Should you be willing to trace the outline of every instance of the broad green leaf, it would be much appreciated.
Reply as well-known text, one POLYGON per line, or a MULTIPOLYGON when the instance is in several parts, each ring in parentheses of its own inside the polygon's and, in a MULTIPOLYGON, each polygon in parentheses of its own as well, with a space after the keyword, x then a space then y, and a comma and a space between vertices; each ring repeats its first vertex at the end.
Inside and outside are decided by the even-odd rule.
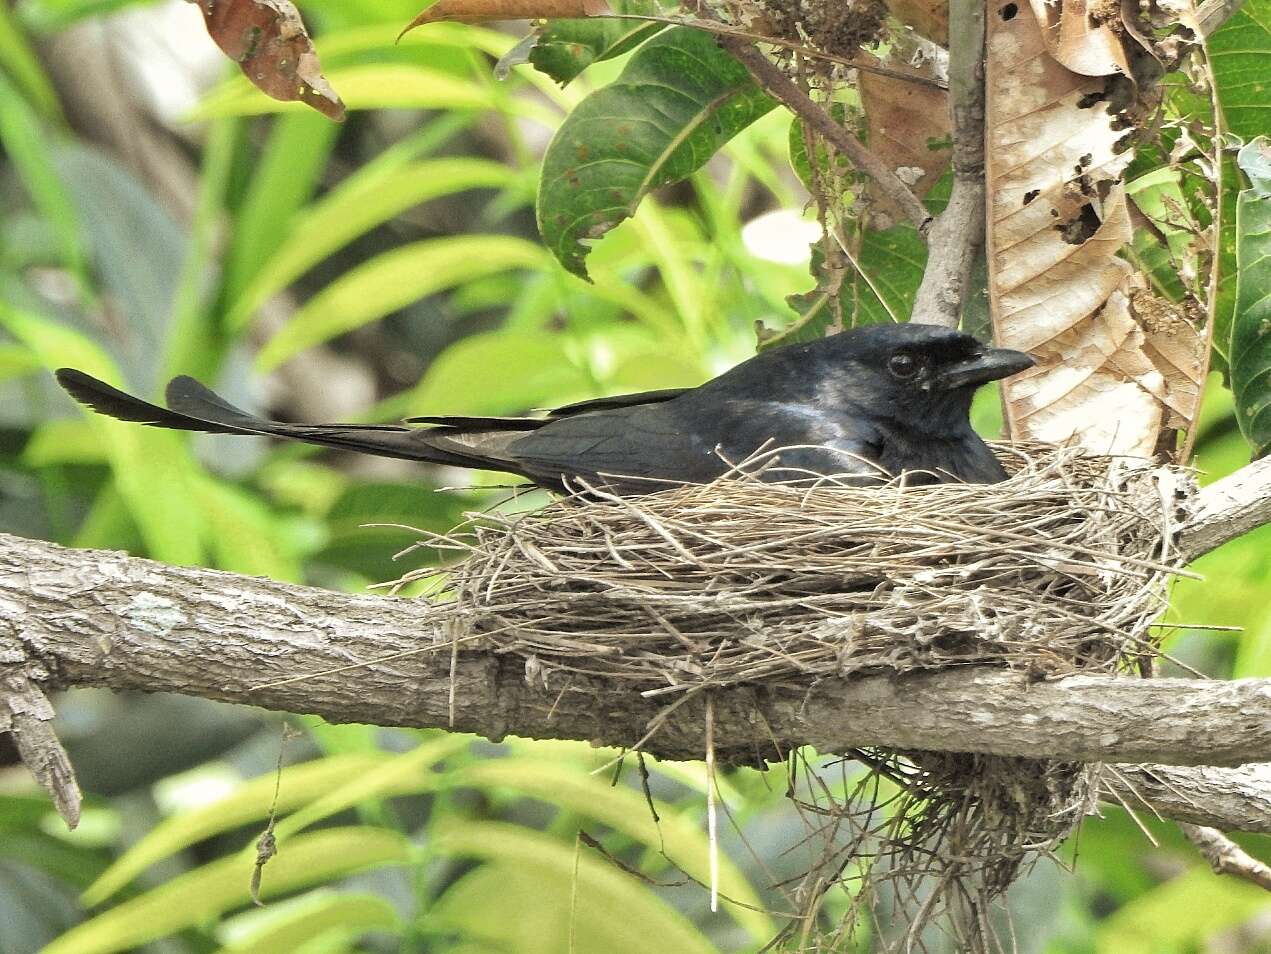
POLYGON ((494 235, 461 235, 415 242, 383 254, 345 273, 308 301, 262 349, 256 359, 259 371, 271 370, 305 349, 320 344, 433 294, 479 277, 518 268, 542 268, 547 260, 540 246, 517 237, 494 235))
MULTIPOLYGON (((535 31, 534 38, 527 60, 533 67, 564 86, 594 62, 610 59, 633 49, 665 28, 663 23, 598 17, 578 19, 551 19, 535 31)), ((645 15, 662 13, 660 5, 650 0, 627 0, 610 4, 615 13, 629 13, 645 15)))
MULTIPOLYGON (((42 954, 106 954, 126 950, 202 923, 248 903, 255 851, 240 853, 214 861, 119 904, 71 929, 46 947, 42 954)), ((409 863, 416 852, 406 838, 394 832, 370 827, 330 828, 293 839, 265 867, 260 896, 271 897, 369 869, 409 863)))
POLYGON ((656 187, 682 180, 702 166, 732 136, 776 105, 755 84, 747 71, 720 48, 709 34, 688 28, 675 28, 662 33, 640 47, 615 82, 583 99, 559 128, 544 157, 537 209, 540 230, 548 247, 567 269, 585 278, 587 245, 633 214, 643 197, 656 187))
POLYGON ((1271 447, 1271 140, 1261 136, 1241 150, 1240 163, 1249 175, 1252 185, 1238 195, 1236 214, 1236 302, 1232 325, 1230 360, 1230 377, 1240 428, 1251 445, 1255 457, 1262 457, 1271 447))
POLYGON ((418 386, 402 399, 403 414, 498 414, 522 412, 545 403, 588 393, 589 379, 570 359, 561 336, 547 333, 488 332, 469 336, 448 347, 430 366, 418 386))
POLYGON ((518 954, 556 954, 570 949, 573 936, 575 951, 614 954, 644 954, 656 938, 656 950, 687 954, 717 954, 717 949, 686 919, 636 879, 586 848, 580 850, 548 835, 504 823, 467 821, 446 826, 437 831, 428 848, 437 855, 477 858, 487 865, 450 888, 435 904, 427 920, 434 929, 456 928, 469 938, 490 942, 518 954))
POLYGON ((310 198, 324 170, 340 126, 319 113, 311 111, 281 116, 273 123, 268 141, 254 165, 249 186, 234 223, 233 240, 227 255, 224 281, 226 298, 232 302, 253 278, 260 267, 285 241, 296 238, 292 217, 310 198))
POLYGON ((381 896, 370 894, 337 893, 320 889, 296 899, 242 915, 237 923, 224 931, 229 937, 219 954, 277 954, 296 951, 303 945, 331 933, 400 932, 400 920, 393 906, 381 896))
POLYGON ((108 868, 84 893, 81 899, 86 906, 97 906, 125 887, 152 865, 200 841, 267 817, 277 785, 278 796, 277 811, 287 812, 393 759, 388 753, 365 753, 334 756, 283 768, 280 782, 273 771, 245 782, 224 798, 203 807, 184 811, 158 824, 108 868))
POLYGON ((4 382, 19 378, 35 373, 40 370, 41 366, 35 356, 26 348, 12 343, 0 343, 0 382, 4 382))
MULTIPOLYGON (((509 788, 603 824, 655 851, 662 851, 671 862, 702 885, 710 882, 710 845, 702 820, 660 801, 654 802, 660 821, 655 823, 644 795, 631 787, 610 785, 609 778, 586 774, 575 765, 521 758, 483 760, 461 769, 452 780, 453 784, 483 788, 509 788)), ((721 854, 719 858, 719 891, 722 896, 752 907, 724 903, 724 910, 757 941, 766 941, 776 932, 773 923, 761 910, 762 900, 730 858, 721 854)))
POLYGON ((250 283, 235 300, 226 319, 227 327, 235 331, 247 324, 261 305, 317 264, 369 230, 422 203, 468 189, 505 187, 513 182, 516 175, 504 164, 473 158, 448 158, 413 162, 385 169, 381 174, 356 173, 288 222, 287 234, 275 252, 262 263, 250 283))
POLYGON ((1157 954, 1164 951, 1200 950, 1206 940, 1222 931, 1243 923, 1259 914, 1271 910, 1271 898, 1265 890, 1238 879, 1221 877, 1204 868, 1195 868, 1130 901, 1103 921, 1096 935, 1095 954, 1157 954))
MULTIPOLYGON (((145 540, 150 556, 165 562, 189 565, 201 562, 204 527, 199 512, 189 506, 189 486, 194 466, 185 443, 173 432, 141 427, 91 413, 87 416, 109 454, 115 482, 145 540)), ((0 303, 0 325, 31 350, 46 368, 74 367, 105 380, 120 381, 120 374, 111 359, 86 337, 47 318, 13 310, 0 303)))
POLYGON ((1226 130, 1245 140, 1261 135, 1271 135, 1271 99, 1268 95, 1267 64, 1271 51, 1271 0, 1246 0, 1206 42, 1207 57, 1215 79, 1226 130))

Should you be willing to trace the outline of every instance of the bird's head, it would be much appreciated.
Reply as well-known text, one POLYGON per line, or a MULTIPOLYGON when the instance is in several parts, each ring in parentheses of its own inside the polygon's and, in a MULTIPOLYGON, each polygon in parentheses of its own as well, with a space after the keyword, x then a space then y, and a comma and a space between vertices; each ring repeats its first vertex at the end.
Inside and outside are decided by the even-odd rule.
POLYGON ((1035 365, 1034 360, 1023 352, 986 345, 967 333, 939 326, 916 324, 887 324, 857 328, 830 338, 840 352, 839 356, 856 368, 856 373, 827 379, 825 400, 841 404, 858 398, 862 381, 868 382, 865 392, 877 402, 872 409, 876 413, 894 417, 909 428, 942 433, 959 424, 966 424, 972 396, 981 385, 1013 375, 1035 365), (857 393, 831 393, 836 389, 857 393))

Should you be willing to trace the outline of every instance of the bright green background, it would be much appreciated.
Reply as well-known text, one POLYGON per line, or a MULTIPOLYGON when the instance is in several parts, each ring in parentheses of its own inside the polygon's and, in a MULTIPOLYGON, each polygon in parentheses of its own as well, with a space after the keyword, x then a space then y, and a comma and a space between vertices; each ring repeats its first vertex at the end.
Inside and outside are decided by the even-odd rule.
MULTIPOLYGON (((497 83, 490 69, 515 38, 481 28, 439 24, 393 39, 415 10, 406 0, 316 0, 304 5, 329 78, 353 110, 346 126, 267 101, 231 72, 176 129, 195 166, 180 210, 121 153, 95 146, 54 88, 35 48, 65 31, 110 28, 117 44, 132 0, 30 0, 0 11, 0 528, 33 537, 354 590, 401 573, 391 557, 412 534, 365 523, 444 529, 488 498, 478 489, 438 493, 457 476, 403 465, 376 467, 308 449, 174 435, 85 416, 56 390, 47 369, 72 364, 154 397, 172 373, 200 375, 237 403, 288 413, 330 408, 349 419, 388 420, 414 413, 514 413, 605 393, 696 384, 753 353, 757 320, 778 331, 796 318, 785 297, 811 288, 807 267, 756 259, 742 239, 742 226, 764 211, 800 208, 806 197, 787 162, 790 116, 752 102, 720 156, 676 186, 657 192, 588 252, 589 285, 559 266, 537 236, 534 202, 545 144, 573 105, 620 74, 630 54, 599 62, 563 89, 524 65, 497 83)), ((443 733, 328 726, 293 717, 278 802, 280 854, 265 871, 266 909, 248 904, 251 846, 273 798, 282 719, 255 711, 169 697, 124 697, 80 690, 59 698, 60 726, 89 798, 82 828, 69 835, 20 768, 0 771, 0 952, 235 951, 561 952, 697 951, 757 951, 782 921, 738 904, 711 915, 698 881, 706 880, 704 774, 700 764, 651 766, 661 825, 653 824, 632 763, 613 786, 608 753, 577 744, 512 741, 499 745, 443 733), (575 842, 580 828, 651 879, 641 882, 575 842)), ((1071 874, 1043 861, 1011 895, 1020 949, 1051 954, 1268 951, 1268 895, 1208 873, 1171 827, 1145 818, 1158 846, 1118 809, 1107 809, 1070 847, 1071 874)), ((1214 676, 1271 676, 1271 530, 1260 531, 1199 562, 1208 580, 1176 587, 1175 621, 1243 627, 1242 634, 1180 630, 1170 641, 1177 656, 1214 676)), ((784 773, 731 770, 721 784, 733 824, 723 826, 722 894, 776 912, 787 904, 771 884, 798 872, 804 822, 784 797, 784 773)), ((1271 50, 1269 0, 1253 0, 1215 41, 1215 67, 1242 136, 1267 130, 1267 94, 1253 88, 1271 50)), ((1195 457, 1207 480, 1233 470, 1249 459, 1228 391, 1212 376, 1195 457)), ((921 272, 921 244, 902 227, 867 242, 862 261, 887 299, 903 309, 921 272)), ((1147 204, 1178 182, 1144 169, 1135 196, 1147 204)), ((999 423, 993 394, 976 403, 976 423, 988 434, 999 423)), ((588 58, 631 38, 619 31, 596 41, 588 58)), ((882 314, 862 281, 862 315, 882 314)), ((830 895, 826 924, 845 909, 844 897, 830 895)), ((1244 844, 1268 858, 1271 842, 1251 837, 1244 844)))

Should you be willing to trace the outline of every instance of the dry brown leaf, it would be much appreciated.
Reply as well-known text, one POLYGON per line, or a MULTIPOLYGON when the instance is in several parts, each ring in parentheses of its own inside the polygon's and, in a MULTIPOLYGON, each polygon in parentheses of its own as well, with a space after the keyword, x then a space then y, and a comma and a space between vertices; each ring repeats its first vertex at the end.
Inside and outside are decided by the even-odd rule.
MULTIPOLYGON (((858 87, 865 116, 870 149, 920 197, 926 194, 949 166, 952 144, 947 91, 902 80, 894 77, 861 71, 858 75, 858 87)), ((892 55, 887 59, 886 66, 896 72, 936 79, 934 63, 922 59, 919 66, 912 66, 907 58, 892 55)), ((881 196, 876 196, 876 207, 898 222, 905 217, 881 196)))
POLYGON ((918 33, 942 46, 948 46, 948 0, 886 0, 887 7, 892 16, 901 22, 911 27, 918 33))
MULTIPOLYGON (((994 325, 1000 343, 1033 353, 1039 366, 1003 385, 1006 414, 1013 438, 1062 442, 1073 438, 1094 451, 1149 455, 1155 452, 1166 428, 1187 426, 1196 414, 1204 345, 1190 322, 1154 297, 1118 252, 1132 234, 1121 177, 1132 155, 1116 147, 1125 132, 1116 128, 1104 102, 1106 76, 1084 76, 1059 63, 1030 3, 996 3, 989 13, 987 69, 988 252, 994 325)), ((1085 68, 1105 55, 1103 36, 1093 29, 1084 33, 1089 49, 1057 41, 1053 47, 1085 68)), ((1067 12, 1060 10, 1060 37, 1067 12)))
POLYGON ((1050 56, 1072 71, 1087 76, 1107 76, 1117 71, 1129 77, 1130 71, 1122 41, 1110 23, 1121 24, 1121 0, 1063 0, 1059 2, 1044 0, 1030 0, 1034 17, 1044 26, 1043 38, 1050 56))
POLYGON ((473 23, 518 19, 582 18, 612 13, 606 0, 439 0, 414 18, 402 32, 403 34, 421 25, 433 22, 450 21, 473 23))
POLYGON ((298 12, 290 0, 201 0, 198 4, 211 37, 228 57, 238 62, 245 76, 264 93, 280 101, 302 101, 335 121, 343 121, 346 111, 343 102, 323 76, 318 58, 298 12))

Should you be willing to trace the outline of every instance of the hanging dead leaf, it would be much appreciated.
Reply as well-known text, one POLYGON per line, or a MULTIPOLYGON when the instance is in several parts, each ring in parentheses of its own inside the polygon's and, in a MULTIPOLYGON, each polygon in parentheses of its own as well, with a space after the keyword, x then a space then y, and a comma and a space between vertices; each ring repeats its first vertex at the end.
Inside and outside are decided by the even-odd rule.
MULTIPOLYGON (((881 159, 920 197, 925 196, 949 166, 952 144, 947 91, 890 76, 861 71, 858 80, 858 88, 865 117, 870 150, 881 159)), ((884 64, 891 70, 928 79, 940 79, 936 63, 898 39, 884 64)), ((904 215, 882 196, 875 194, 875 209, 883 212, 893 221, 903 221, 904 215)), ((860 57, 878 66, 883 63, 863 52, 860 57)))
POLYGON ((1065 0, 1061 3, 1044 0, 1029 0, 1034 16, 1043 28, 1043 38, 1048 54, 1070 70, 1083 75, 1102 77, 1118 72, 1129 77, 1130 72, 1123 42, 1117 31, 1121 28, 1121 0, 1065 0))
MULTIPOLYGON (((1031 4, 998 1, 989 14, 987 68, 988 255, 994 328, 1001 344, 1030 352, 1040 361, 1037 367, 1003 385, 1006 416, 1013 437, 1058 442, 1074 439, 1095 451, 1149 455, 1158 451, 1165 429, 1188 426, 1196 413, 1203 367, 1203 343, 1192 323, 1149 295, 1145 283, 1117 253, 1132 235, 1122 176, 1132 154, 1118 146, 1125 134, 1107 108, 1106 76, 1086 76, 1067 68, 1050 54, 1049 24, 1037 21, 1031 4)), ((1065 55, 1089 68, 1104 41, 1088 31, 1091 50, 1067 49, 1065 55)), ((1117 68, 1104 56, 1109 72, 1117 68)))
POLYGON ((606 0, 438 0, 415 17, 402 32, 403 35, 418 26, 433 22, 452 21, 470 23, 520 19, 576 19, 612 13, 606 0))
POLYGON ((211 37, 228 57, 237 62, 247 78, 267 95, 281 101, 302 101, 335 121, 342 121, 346 113, 345 106, 338 95, 322 75, 318 58, 298 12, 290 0, 199 0, 198 4, 211 37))
POLYGON ((948 0, 886 0, 887 6, 892 16, 904 24, 913 28, 917 33, 942 46, 948 46, 948 0))

